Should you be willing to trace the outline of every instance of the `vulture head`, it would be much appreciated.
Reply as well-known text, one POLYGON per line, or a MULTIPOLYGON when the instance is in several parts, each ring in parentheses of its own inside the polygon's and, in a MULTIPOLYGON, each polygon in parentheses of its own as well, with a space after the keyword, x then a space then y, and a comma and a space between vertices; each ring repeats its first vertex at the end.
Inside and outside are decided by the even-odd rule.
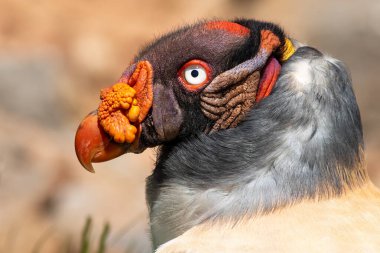
POLYGON ((238 20, 234 21, 208 21, 185 27, 160 38, 145 48, 134 58, 133 63, 125 71, 114 86, 101 90, 101 102, 98 109, 87 116, 79 126, 75 142, 76 151, 80 162, 88 171, 93 171, 92 162, 103 162, 128 152, 138 153, 149 147, 178 142, 201 134, 210 134, 238 126, 257 103, 270 94, 276 83, 283 63, 293 54, 295 49, 290 39, 286 38, 283 32, 278 26, 268 23, 249 20, 238 20))
POLYGON ((286 36, 279 27, 271 23, 240 19, 232 21, 207 21, 185 27, 161 37, 139 52, 130 65, 115 84, 101 91, 99 108, 82 121, 77 131, 75 142, 76 153, 82 165, 89 171, 93 171, 92 163, 106 161, 128 152, 138 153, 149 147, 160 146, 155 169, 147 181, 147 194, 153 243, 155 247, 179 235, 193 226, 209 219, 245 217, 260 212, 269 212, 305 199, 321 199, 339 195, 368 181, 368 177, 363 165, 363 138, 360 116, 348 71, 342 63, 309 46, 305 46, 286 36))

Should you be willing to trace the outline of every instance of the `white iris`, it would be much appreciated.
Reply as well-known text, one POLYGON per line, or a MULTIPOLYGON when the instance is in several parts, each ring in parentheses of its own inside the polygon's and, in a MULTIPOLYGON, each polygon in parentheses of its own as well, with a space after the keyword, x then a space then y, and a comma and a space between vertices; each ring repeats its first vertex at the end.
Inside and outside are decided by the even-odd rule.
POLYGON ((205 69, 202 66, 198 65, 194 65, 186 68, 185 71, 184 76, 186 80, 189 84, 196 85, 203 83, 207 78, 207 74, 205 69))

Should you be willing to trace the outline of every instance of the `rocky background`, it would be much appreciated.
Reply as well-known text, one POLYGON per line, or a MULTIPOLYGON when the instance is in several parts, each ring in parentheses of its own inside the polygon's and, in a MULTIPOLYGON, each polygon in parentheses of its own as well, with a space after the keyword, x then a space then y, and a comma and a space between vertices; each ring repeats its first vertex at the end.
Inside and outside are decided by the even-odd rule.
MULTIPOLYGON (((99 89, 115 82, 139 48, 161 34, 186 23, 213 17, 224 18, 245 17, 273 21, 285 28, 289 35, 318 48, 345 62, 351 71, 364 125, 368 169, 374 182, 380 186, 380 85, 379 76, 380 2, 376 0, 262 0, 252 1, 246 0, 140 1, 64 0, 0 0, 0 252, 78 252, 82 230, 87 216, 93 219, 91 242, 96 244, 104 224, 110 223, 110 234, 107 241, 107 252, 149 252, 146 210, 144 198, 144 179, 150 173, 155 160, 154 150, 148 150, 141 156, 127 155, 107 163, 95 165, 96 174, 90 174, 81 168, 76 158, 73 145, 76 128, 82 117, 97 106, 99 89)), ((92 245, 91 252, 95 252, 96 247, 92 245)))

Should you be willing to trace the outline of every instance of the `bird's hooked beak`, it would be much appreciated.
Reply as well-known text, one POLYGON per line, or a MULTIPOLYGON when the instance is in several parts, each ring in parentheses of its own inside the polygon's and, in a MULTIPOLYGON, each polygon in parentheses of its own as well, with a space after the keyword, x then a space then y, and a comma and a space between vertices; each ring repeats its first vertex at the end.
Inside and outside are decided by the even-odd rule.
POLYGON ((153 72, 151 64, 147 61, 142 61, 137 63, 133 72, 131 75, 123 75, 119 82, 111 87, 102 90, 100 96, 101 102, 97 110, 86 116, 79 126, 75 138, 75 148, 78 159, 84 168, 90 172, 94 172, 92 163, 107 161, 117 157, 127 152, 140 153, 144 148, 140 145, 139 141, 142 128, 141 124, 144 120, 152 106, 153 98, 153 89, 152 85, 153 79, 153 72))

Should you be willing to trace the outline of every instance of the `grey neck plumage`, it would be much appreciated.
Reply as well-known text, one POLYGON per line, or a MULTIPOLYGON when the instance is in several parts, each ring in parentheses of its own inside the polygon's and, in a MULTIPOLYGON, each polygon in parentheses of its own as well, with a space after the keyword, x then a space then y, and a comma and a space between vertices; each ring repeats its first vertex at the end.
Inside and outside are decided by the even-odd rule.
POLYGON ((153 240, 156 246, 181 233, 192 226, 209 219, 234 218, 272 211, 308 198, 326 198, 344 193, 345 191, 359 186, 367 180, 367 175, 362 166, 363 141, 360 116, 348 73, 342 63, 321 53, 311 47, 300 47, 296 52, 283 66, 281 74, 271 95, 254 107, 247 119, 236 128, 222 131, 209 135, 203 134, 172 146, 164 146, 158 159, 156 170, 148 180, 147 192, 150 211, 153 240))

